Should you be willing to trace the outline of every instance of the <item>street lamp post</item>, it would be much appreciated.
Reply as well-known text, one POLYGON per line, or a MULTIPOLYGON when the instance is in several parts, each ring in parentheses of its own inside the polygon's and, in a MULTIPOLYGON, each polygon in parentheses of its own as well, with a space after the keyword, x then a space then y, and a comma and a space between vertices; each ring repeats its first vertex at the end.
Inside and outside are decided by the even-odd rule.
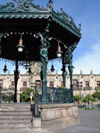
POLYGON ((80 91, 81 103, 81 109, 82 107, 82 100, 83 94, 81 94, 82 89, 83 85, 83 83, 82 82, 78 82, 78 86, 80 91))
POLYGON ((2 99, 1 94, 1 85, 0 88, 0 107, 1 105, 1 97, 2 99))
POLYGON ((91 88, 89 86, 89 94, 88 105, 90 105, 90 99, 91 93, 90 92, 91 88))
POLYGON ((10 98, 11 90, 11 86, 9 84, 9 104, 10 102, 10 98))

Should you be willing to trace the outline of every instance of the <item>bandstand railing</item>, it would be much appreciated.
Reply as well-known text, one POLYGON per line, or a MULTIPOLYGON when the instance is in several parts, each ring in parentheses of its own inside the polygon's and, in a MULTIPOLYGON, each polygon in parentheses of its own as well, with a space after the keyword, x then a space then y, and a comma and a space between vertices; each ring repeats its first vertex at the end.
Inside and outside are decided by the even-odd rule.
MULTIPOLYGON (((72 98, 71 95, 71 90, 66 88, 61 88, 47 87, 47 102, 48 100, 47 104, 57 104, 61 103, 59 104, 64 103, 71 103, 72 100, 70 99, 72 98)), ((41 115, 41 113, 39 109, 39 105, 43 104, 42 103, 42 88, 41 87, 37 89, 37 87, 35 87, 35 117, 40 117, 41 115)))

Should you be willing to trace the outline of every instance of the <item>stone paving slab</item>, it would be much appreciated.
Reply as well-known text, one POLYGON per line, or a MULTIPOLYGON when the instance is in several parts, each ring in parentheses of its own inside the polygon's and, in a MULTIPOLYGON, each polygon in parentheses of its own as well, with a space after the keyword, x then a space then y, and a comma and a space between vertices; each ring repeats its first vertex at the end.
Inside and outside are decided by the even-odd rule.
POLYGON ((80 121, 80 125, 76 126, 74 126, 70 127, 55 131, 54 133, 100 133, 100 110, 79 110, 80 121))

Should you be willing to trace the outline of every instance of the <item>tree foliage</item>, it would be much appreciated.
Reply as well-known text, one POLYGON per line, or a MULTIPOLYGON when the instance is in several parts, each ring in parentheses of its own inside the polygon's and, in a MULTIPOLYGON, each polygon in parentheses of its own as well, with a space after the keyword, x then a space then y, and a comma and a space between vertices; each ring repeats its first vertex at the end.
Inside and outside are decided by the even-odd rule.
POLYGON ((100 100, 100 90, 98 90, 91 96, 94 98, 96 98, 100 100))
POLYGON ((75 95, 74 98, 75 101, 78 101, 82 98, 78 95, 75 95))
POLYGON ((82 101, 86 103, 87 101, 88 103, 90 99, 92 102, 96 102, 96 98, 95 98, 91 96, 88 95, 84 97, 82 101))
POLYGON ((59 88, 64 88, 64 86, 59 86, 59 88))
POLYGON ((35 94, 35 90, 30 88, 26 88, 28 89, 24 91, 21 93, 21 101, 24 102, 29 102, 30 100, 30 93, 32 89, 33 91, 33 96, 35 94))
POLYGON ((89 97, 87 96, 86 96, 81 100, 85 103, 89 101, 89 97))

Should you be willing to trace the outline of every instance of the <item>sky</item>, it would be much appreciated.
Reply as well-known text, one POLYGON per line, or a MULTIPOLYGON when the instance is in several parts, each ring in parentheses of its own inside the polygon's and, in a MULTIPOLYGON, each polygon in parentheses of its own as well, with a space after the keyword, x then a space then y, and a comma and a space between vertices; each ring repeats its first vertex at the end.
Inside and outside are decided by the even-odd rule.
MULTIPOLYGON (((85 74, 90 74, 91 69, 93 72, 93 74, 100 74, 100 0, 53 0, 54 10, 56 11, 61 9, 59 8, 63 8, 63 10, 71 16, 73 17, 74 21, 77 26, 81 23, 81 27, 82 37, 76 48, 73 53, 73 64, 74 68, 73 73, 75 74, 79 74, 81 69, 84 75, 85 74)), ((38 5, 42 6, 46 8, 49 0, 35 0, 35 4, 38 5)), ((59 74, 60 73, 61 73, 62 64, 58 61, 54 61, 53 63, 56 71, 57 69, 59 74)), ((11 73, 13 73, 14 69, 14 65, 13 67, 12 64, 7 62, 7 66, 11 73)), ((0 62, 0 74, 3 73, 2 69, 3 69, 5 62, 1 61, 0 62)), ((0 4, 2 4, 2 5, 10 1, 11 0, 0 0, 0 4)), ((22 74, 23 74, 27 71, 22 67, 19 68, 19 69, 22 74)), ((48 69, 50 70, 52 63, 53 62, 49 62, 48 65, 48 69)))

